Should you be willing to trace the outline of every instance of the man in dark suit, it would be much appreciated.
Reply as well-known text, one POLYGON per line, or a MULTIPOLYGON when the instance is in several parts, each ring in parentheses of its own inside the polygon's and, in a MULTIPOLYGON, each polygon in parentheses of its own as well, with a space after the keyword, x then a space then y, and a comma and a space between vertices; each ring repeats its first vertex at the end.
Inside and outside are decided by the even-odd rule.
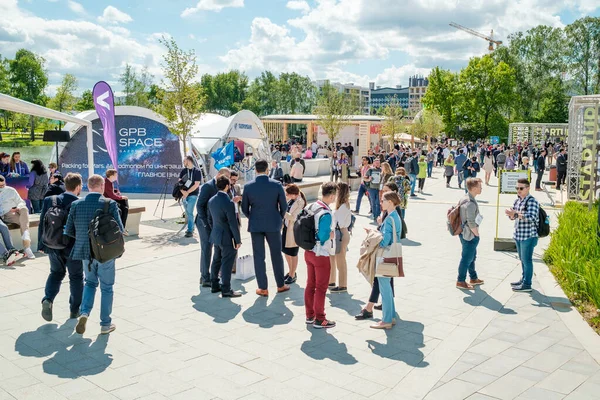
POLYGON ((225 176, 219 176, 216 180, 216 186, 219 191, 208 203, 208 220, 211 231, 210 236, 210 241, 214 246, 214 254, 211 267, 211 275, 212 293, 222 292, 222 297, 240 297, 241 293, 237 291, 232 291, 230 282, 231 280, 232 269, 236 259, 237 251, 241 245, 241 239, 240 230, 237 221, 234 204, 229 197, 230 185, 230 180, 225 176), (221 286, 219 283, 219 272, 221 272, 221 286))
POLYGON ((289 290, 289 286, 284 284, 284 268, 281 250, 282 246, 281 235, 282 222, 287 210, 287 204, 283 186, 278 182, 268 178, 268 161, 259 159, 255 164, 257 178, 245 185, 242 200, 242 211, 249 220, 248 230, 251 234, 255 270, 258 286, 256 294, 264 297, 268 296, 268 280, 266 275, 265 252, 265 238, 269 246, 278 293, 289 290))
POLYGON ((283 182, 283 172, 282 168, 278 166, 278 162, 276 160, 272 160, 271 164, 271 168, 269 174, 269 178, 275 180, 279 182, 283 182))
MULTIPOLYGON (((46 214, 56 201, 57 206, 66 210, 67 215, 73 202, 77 200, 82 188, 82 178, 80 174, 76 173, 68 173, 64 180, 66 192, 58 195, 47 197, 44 200, 40 216, 40 222, 38 228, 38 251, 48 254, 50 265, 50 273, 47 279, 45 287, 45 295, 42 301, 42 317, 47 321, 52 321, 53 317, 53 305, 55 297, 58 295, 61 284, 67 272, 69 273, 70 296, 69 300, 70 306, 70 319, 79 317, 79 309, 82 301, 83 289, 83 265, 81 260, 73 260, 70 255, 75 241, 71 240, 65 249, 54 249, 47 247, 43 240, 45 226, 44 221, 46 214)), ((66 225, 66 218, 64 222, 66 225)))
POLYGON ((242 193, 241 186, 237 182, 239 178, 238 172, 232 170, 230 173, 230 184, 228 194, 230 198, 234 204, 236 217, 239 226, 241 227, 241 207, 242 193))
POLYGON ((561 185, 565 185, 567 170, 567 159, 566 150, 562 147, 556 159, 557 172, 557 176, 556 189, 560 191, 561 185))
POLYGON ((227 168, 222 168, 218 173, 216 177, 201 186, 200 191, 199 198, 197 202, 197 215, 195 223, 200 235, 201 254, 200 263, 200 275, 201 273, 200 284, 203 287, 211 287, 210 267, 213 249, 210 240, 210 229, 208 221, 208 203, 211 198, 217 194, 218 190, 216 186, 216 179, 220 176, 230 177, 230 170, 227 168))

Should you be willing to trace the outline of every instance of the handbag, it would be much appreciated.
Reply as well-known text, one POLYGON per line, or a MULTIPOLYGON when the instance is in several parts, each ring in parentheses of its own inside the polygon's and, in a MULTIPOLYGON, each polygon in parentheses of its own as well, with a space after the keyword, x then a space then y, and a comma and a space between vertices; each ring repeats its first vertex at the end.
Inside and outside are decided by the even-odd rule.
POLYGON ((393 236, 396 236, 396 240, 389 246, 384 249, 382 257, 378 257, 376 267, 375 276, 384 277, 404 277, 402 251, 402 245, 400 242, 400 238, 396 233, 395 220, 392 218, 393 236))
POLYGON ((335 232, 335 253, 336 255, 341 253, 343 235, 339 227, 339 225, 336 225, 335 232))
POLYGON ((236 263, 236 267, 235 280, 247 280, 255 276, 254 264, 253 255, 244 255, 246 256, 241 256, 237 258, 236 263))

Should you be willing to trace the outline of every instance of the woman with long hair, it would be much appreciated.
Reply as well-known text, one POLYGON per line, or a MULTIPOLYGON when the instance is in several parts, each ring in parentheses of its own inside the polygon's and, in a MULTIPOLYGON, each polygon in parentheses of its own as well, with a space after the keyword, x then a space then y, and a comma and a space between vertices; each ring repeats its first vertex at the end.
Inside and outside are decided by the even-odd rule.
POLYGON ((337 188, 336 209, 333 215, 333 219, 336 231, 335 235, 341 235, 341 243, 336 240, 336 246, 340 246, 336 250, 335 256, 331 257, 331 263, 330 282, 329 286, 332 293, 347 292, 347 264, 346 260, 347 248, 350 241, 350 234, 348 228, 351 224, 352 216, 349 199, 350 195, 349 185, 344 182, 339 182, 337 188), (338 284, 336 287, 336 270, 337 269, 338 284))
POLYGON ((444 162, 444 166, 445 170, 444 175, 446 178, 446 187, 449 188, 450 186, 451 179, 454 174, 455 164, 454 157, 451 153, 446 159, 444 162))
POLYGON ((335 182, 337 183, 339 177, 338 160, 338 156, 337 151, 334 151, 332 156, 330 159, 330 181, 335 182), (334 181, 334 177, 335 177, 335 181, 334 181))
POLYGON ((21 153, 17 151, 12 154, 10 161, 10 173, 19 176, 28 176, 30 172, 28 167, 26 163, 21 160, 21 153))
POLYGON ((483 170, 485 171, 485 184, 489 186, 489 182, 491 177, 491 175, 494 171, 494 165, 493 156, 491 151, 487 151, 484 158, 483 170))
POLYGON ((46 168, 41 160, 35 158, 32 162, 31 172, 29 176, 28 191, 28 198, 30 201, 33 209, 33 213, 40 213, 42 208, 44 196, 48 189, 49 179, 46 168))
POLYGON ((397 168, 395 176, 389 179, 389 182, 395 183, 398 189, 397 191, 400 198, 400 202, 401 216, 404 219, 411 187, 410 178, 407 174, 404 167, 399 167, 401 168, 397 168))
POLYGON ((297 278, 296 272, 298 264, 298 257, 299 247, 295 241, 293 226, 298 216, 307 204, 305 196, 296 184, 290 184, 285 187, 286 197, 288 201, 287 211, 284 220, 282 234, 282 252, 284 253, 288 266, 289 271, 285 276, 284 284, 289 285, 296 282, 297 278))
POLYGON ((381 171, 382 169, 381 176, 380 185, 379 198, 379 202, 381 202, 383 192, 382 192, 384 184, 388 182, 394 175, 394 173, 392 169, 391 170, 391 165, 387 162, 382 162, 381 165, 381 171))

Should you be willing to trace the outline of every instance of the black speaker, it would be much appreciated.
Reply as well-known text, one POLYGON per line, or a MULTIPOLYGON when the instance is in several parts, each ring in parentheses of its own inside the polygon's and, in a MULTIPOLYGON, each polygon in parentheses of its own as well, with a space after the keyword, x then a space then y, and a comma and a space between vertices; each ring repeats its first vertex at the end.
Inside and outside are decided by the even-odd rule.
POLYGON ((69 142, 70 140, 70 135, 69 131, 55 130, 45 130, 44 132, 43 141, 54 142, 69 142))

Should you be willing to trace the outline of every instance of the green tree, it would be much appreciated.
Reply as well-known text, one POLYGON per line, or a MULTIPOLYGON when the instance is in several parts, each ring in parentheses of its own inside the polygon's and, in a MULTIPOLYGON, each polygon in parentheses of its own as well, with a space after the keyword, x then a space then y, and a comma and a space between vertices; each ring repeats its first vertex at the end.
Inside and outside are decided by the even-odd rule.
POLYGON ((94 109, 93 98, 92 91, 88 89, 83 92, 81 96, 75 104, 74 109, 80 112, 94 109))
POLYGON ((127 63, 123 72, 119 77, 119 81, 123 87, 123 91, 125 98, 121 103, 123 105, 133 105, 134 99, 134 90, 137 78, 136 73, 133 67, 128 63, 127 63))
POLYGON ((381 114, 385 117, 381 127, 381 135, 387 138, 389 143, 393 146, 395 138, 395 135, 403 130, 403 121, 404 113, 397 96, 393 96, 385 107, 381 110, 381 114))
POLYGON ((144 66, 139 74, 130 64, 126 64, 123 72, 120 76, 119 81, 123 86, 123 91, 125 95, 125 99, 120 103, 123 105, 146 107, 150 107, 149 93, 152 83, 153 77, 149 72, 146 66, 144 66))
MULTIPOLYGON (((9 60, 5 59, 0 54, 0 93, 9 94, 10 90, 9 71, 9 60)), ((10 115, 11 113, 5 110, 0 110, 0 114, 2 118, 4 129, 8 130, 10 115)), ((2 131, 2 124, 0 124, 0 140, 2 140, 1 129, 2 131)))
POLYGON ((568 45, 566 54, 569 64, 568 69, 574 80, 575 92, 586 95, 600 92, 600 17, 586 17, 577 20, 570 25, 566 26, 565 31, 568 45))
POLYGON ((341 130, 350 123, 350 116, 353 110, 353 105, 350 99, 349 99, 332 86, 327 83, 322 89, 322 93, 319 97, 315 109, 315 113, 318 117, 317 124, 323 128, 329 139, 330 143, 334 143, 341 130))
POLYGON ((176 134, 183 143, 184 154, 187 154, 187 138, 192 132, 193 127, 200 115, 205 98, 201 95, 201 86, 195 83, 198 73, 197 59, 194 50, 185 51, 179 48, 175 40, 163 37, 160 42, 166 47, 167 51, 163 58, 162 66, 164 78, 162 82, 164 89, 160 103, 156 109, 166 120, 168 127, 172 133, 176 134))
POLYGON ((226 73, 219 73, 214 76, 207 74, 203 75, 201 81, 202 91, 206 98, 206 102, 205 107, 207 111, 222 114, 228 116, 236 113, 241 110, 248 91, 248 77, 243 73, 237 70, 233 70, 226 73))
MULTIPOLYGON (((48 78, 44 66, 45 60, 41 57, 26 49, 21 49, 17 51, 14 60, 10 60, 10 76, 9 80, 11 88, 11 94, 20 99, 37 104, 44 105, 46 98, 44 94, 45 89, 48 83, 48 78)), ((35 140, 34 130, 35 126, 35 119, 31 115, 30 122, 31 129, 30 134, 30 140, 35 140)))
POLYGON ((459 101, 462 98, 459 92, 459 78, 458 74, 436 67, 432 71, 429 77, 429 85, 426 93, 422 100, 422 102, 427 109, 434 109, 438 111, 444 124, 444 128, 446 132, 454 132, 458 124, 456 113, 459 101))
POLYGON ((311 112, 316 103, 316 89, 309 77, 304 77, 294 72, 292 73, 282 73, 279 77, 279 83, 277 92, 278 96, 278 112, 286 114, 307 113, 311 112))
MULTIPOLYGON (((69 74, 65 74, 62 81, 61 85, 57 88, 56 94, 49 102, 48 106, 53 109, 60 111, 68 111, 72 110, 75 104, 75 98, 74 94, 77 90, 78 86, 77 80, 74 75, 69 74)), ((61 122, 59 122, 59 127, 61 126, 61 122)))
POLYGON ((536 122, 555 123, 567 123, 569 117, 568 108, 569 96, 565 95, 565 88, 563 82, 560 78, 554 78, 546 89, 544 95, 540 104, 540 108, 535 117, 536 122))
POLYGON ((159 105, 160 101, 160 100, 164 95, 164 89, 162 89, 159 85, 155 84, 151 84, 148 93, 148 100, 150 104, 151 107, 155 108, 159 105))
POLYGON ((505 116, 512 105, 515 83, 514 70, 504 62, 496 63, 492 56, 488 55, 480 58, 472 58, 466 68, 461 71, 459 83, 460 87, 460 93, 463 99, 460 104, 459 114, 466 116, 469 127, 473 130, 480 133, 485 137, 492 135, 502 135, 503 133, 499 131, 504 124, 497 125, 500 120, 506 122, 505 116))

